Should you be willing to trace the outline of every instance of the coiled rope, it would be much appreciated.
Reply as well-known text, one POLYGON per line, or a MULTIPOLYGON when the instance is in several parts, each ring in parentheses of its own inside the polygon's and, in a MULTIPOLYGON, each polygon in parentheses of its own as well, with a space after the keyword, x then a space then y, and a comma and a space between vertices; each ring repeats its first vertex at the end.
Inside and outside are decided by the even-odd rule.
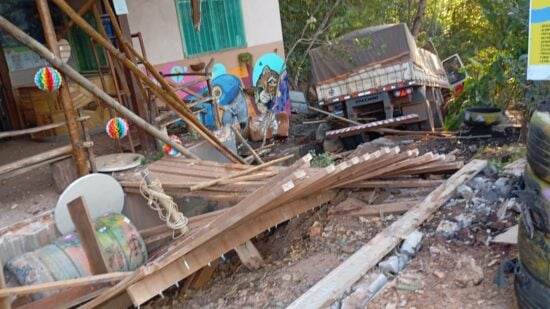
POLYGON ((181 213, 177 204, 173 200, 173 198, 165 193, 162 188, 162 184, 156 179, 148 179, 149 173, 148 169, 142 173, 144 176, 140 184, 140 194, 148 201, 147 203, 149 207, 157 212, 161 220, 166 222, 166 225, 173 230, 173 239, 183 236, 189 229, 188 226, 188 218, 181 213), (180 231, 179 235, 176 235, 176 230, 180 231))

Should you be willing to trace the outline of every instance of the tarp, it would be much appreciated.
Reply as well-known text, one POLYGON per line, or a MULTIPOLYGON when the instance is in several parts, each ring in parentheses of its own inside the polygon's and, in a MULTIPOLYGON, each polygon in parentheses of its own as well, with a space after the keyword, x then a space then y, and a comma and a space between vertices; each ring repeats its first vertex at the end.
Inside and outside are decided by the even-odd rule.
POLYGON ((364 67, 397 62, 412 61, 416 63, 421 62, 419 58, 418 51, 415 40, 405 24, 390 24, 366 28, 351 32, 332 41, 327 45, 311 50, 309 54, 311 60, 314 83, 316 84, 330 80, 345 78, 347 74, 364 67))

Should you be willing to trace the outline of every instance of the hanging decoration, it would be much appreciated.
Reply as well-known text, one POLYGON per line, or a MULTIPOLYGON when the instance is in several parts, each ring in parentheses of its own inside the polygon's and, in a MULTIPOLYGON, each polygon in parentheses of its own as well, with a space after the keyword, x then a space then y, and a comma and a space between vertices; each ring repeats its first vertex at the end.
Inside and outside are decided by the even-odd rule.
MULTIPOLYGON (((164 144, 163 149, 164 153, 174 157, 178 157, 182 154, 181 153, 168 144, 164 144)), ((176 143, 180 145, 182 145, 182 142, 180 138, 176 135, 170 135, 169 138, 176 143)))
POLYGON ((113 139, 121 139, 123 138, 128 134, 129 130, 129 126, 128 122, 124 119, 119 117, 116 117, 109 120, 106 125, 106 134, 113 139))
POLYGON ((35 83, 38 88, 43 91, 52 92, 58 90, 62 82, 62 78, 60 73, 56 69, 52 67, 47 66, 39 69, 35 75, 34 80, 35 83))

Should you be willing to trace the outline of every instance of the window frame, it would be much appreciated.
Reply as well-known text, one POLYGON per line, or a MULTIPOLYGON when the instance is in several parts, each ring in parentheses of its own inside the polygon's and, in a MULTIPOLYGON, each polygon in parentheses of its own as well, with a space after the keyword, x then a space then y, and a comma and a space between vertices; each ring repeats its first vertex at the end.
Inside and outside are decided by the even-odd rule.
MULTIPOLYGON (((237 33, 242 37, 242 42, 239 44, 238 42, 229 47, 219 48, 214 47, 214 49, 192 53, 189 52, 188 43, 186 40, 184 25, 185 19, 182 14, 191 14, 190 5, 191 0, 173 0, 176 7, 176 12, 181 41, 185 58, 193 58, 224 51, 248 47, 246 36, 246 31, 244 17, 241 0, 234 0, 239 5, 234 8, 240 13, 239 23, 240 21, 239 29, 236 29, 241 33, 237 33), (188 5, 188 11, 182 10, 182 5, 188 5)), ((200 32, 204 31, 208 28, 212 36, 215 41, 214 45, 219 45, 217 35, 218 29, 214 27, 208 27, 204 24, 205 20, 203 15, 201 18, 201 25, 200 32)), ((200 0, 201 6, 203 6, 203 3, 211 0, 200 0)), ((223 3, 227 3, 226 0, 212 0, 214 1, 219 1, 223 3)), ((202 9, 200 14, 206 14, 202 9)), ((193 27, 192 23, 186 27, 193 27)))

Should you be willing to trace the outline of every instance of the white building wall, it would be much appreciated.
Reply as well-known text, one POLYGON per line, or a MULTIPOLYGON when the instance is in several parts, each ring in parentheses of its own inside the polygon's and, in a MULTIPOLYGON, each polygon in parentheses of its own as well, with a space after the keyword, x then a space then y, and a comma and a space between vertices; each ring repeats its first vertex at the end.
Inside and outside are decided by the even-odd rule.
POLYGON ((129 25, 132 33, 141 32, 144 42, 149 62, 153 64, 164 63, 179 60, 184 58, 183 47, 179 27, 175 2, 174 0, 126 0, 128 8, 128 15, 129 25))
POLYGON ((248 46, 254 46, 276 42, 283 41, 279 4, 279 0, 242 0, 241 4, 242 8, 246 37, 248 46))
MULTIPOLYGON (((175 0, 126 0, 128 8, 128 17, 131 33, 141 32, 144 40, 148 59, 153 64, 161 64, 185 59, 177 15, 175 0)), ((241 0, 242 9, 247 46, 251 47, 283 41, 278 0, 241 0)))

